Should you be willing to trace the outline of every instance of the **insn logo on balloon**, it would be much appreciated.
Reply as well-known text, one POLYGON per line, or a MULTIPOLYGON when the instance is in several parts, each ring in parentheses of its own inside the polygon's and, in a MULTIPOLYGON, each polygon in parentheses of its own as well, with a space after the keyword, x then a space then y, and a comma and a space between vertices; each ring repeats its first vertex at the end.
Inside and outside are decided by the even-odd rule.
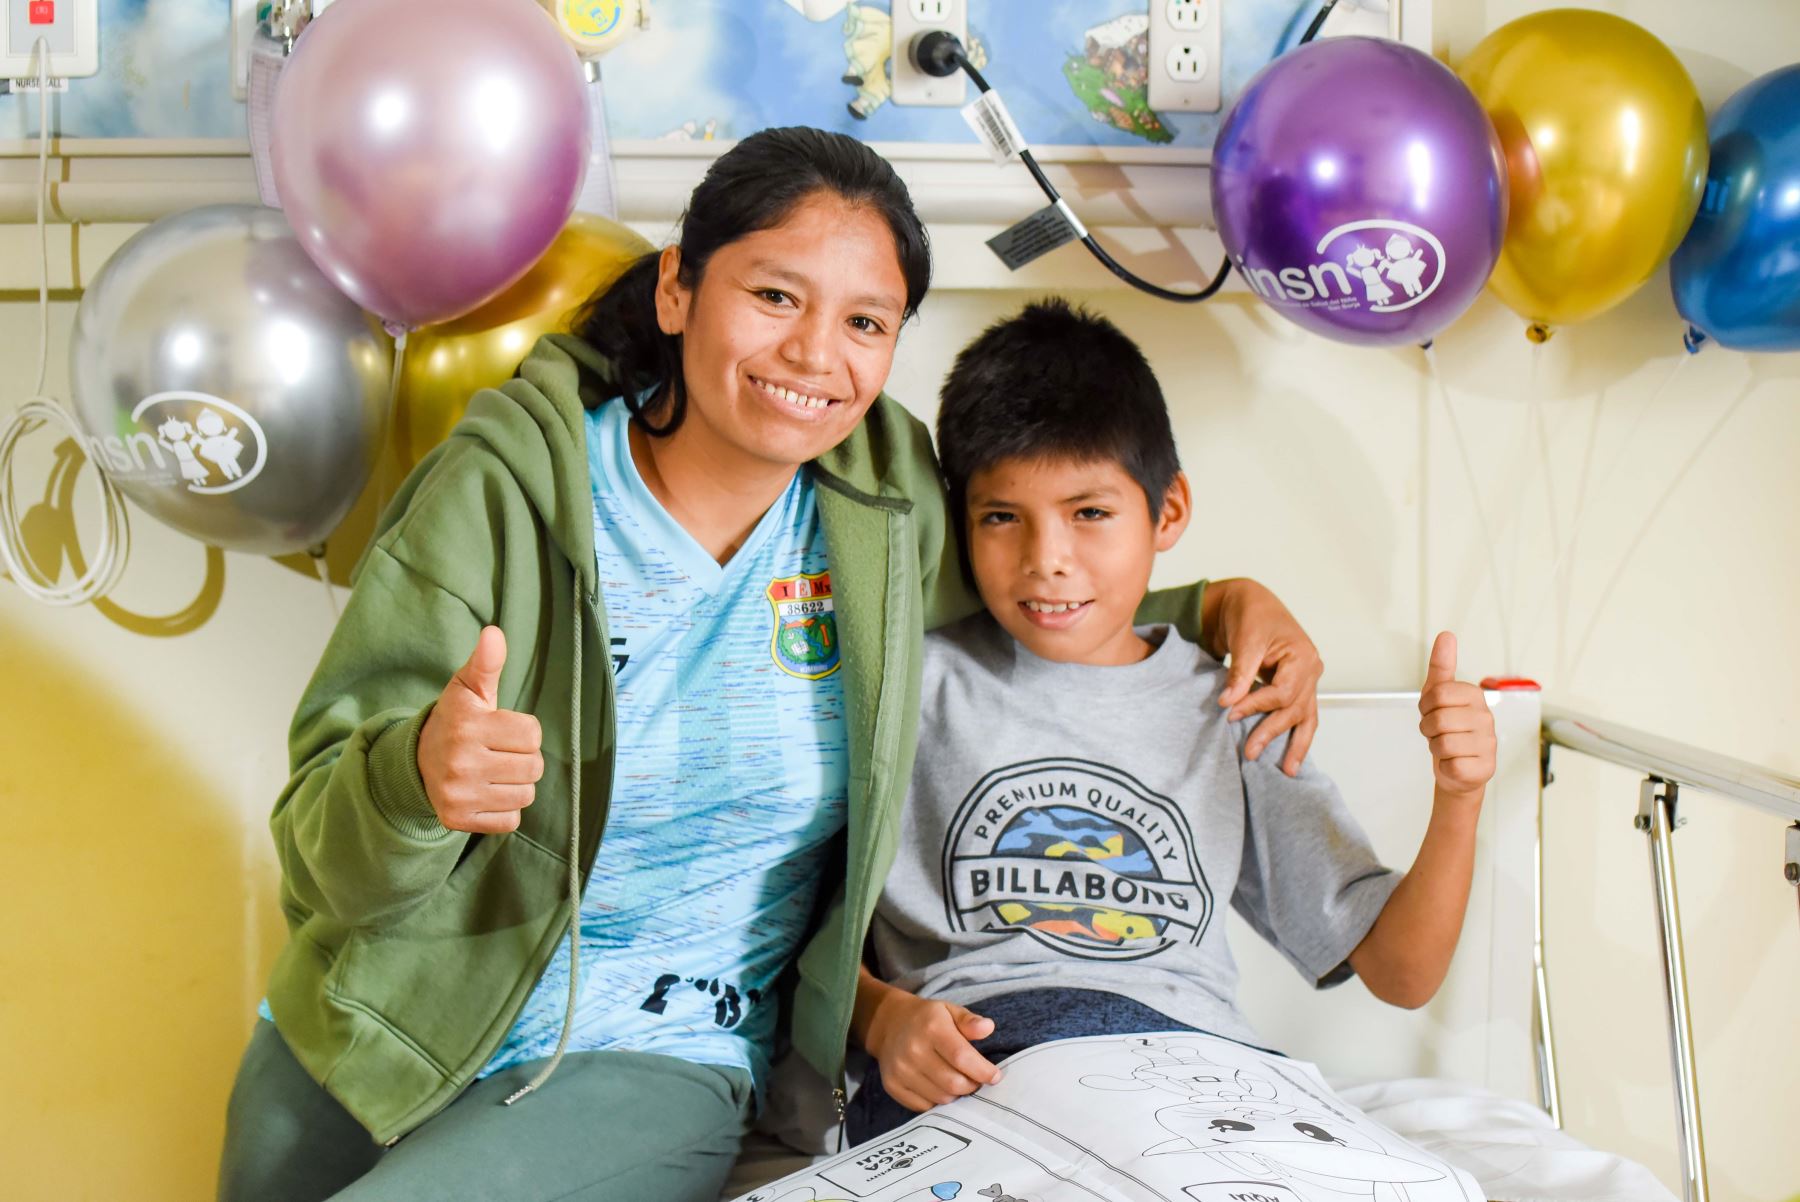
POLYGON ((1240 255, 1234 261, 1251 291, 1270 303, 1333 311, 1365 308, 1374 313, 1397 312, 1421 303, 1435 291, 1445 274, 1446 256, 1440 240, 1424 228, 1407 222, 1375 219, 1339 225, 1321 237, 1315 249, 1316 259, 1305 266, 1250 267, 1240 255))
POLYGON ((259 423, 240 407, 212 394, 172 390, 145 397, 132 410, 131 419, 149 430, 134 432, 126 440, 118 435, 89 437, 87 450, 92 461, 105 465, 115 477, 136 477, 148 483, 185 486, 188 491, 203 494, 229 493, 246 486, 260 474, 267 458, 267 440, 259 423))

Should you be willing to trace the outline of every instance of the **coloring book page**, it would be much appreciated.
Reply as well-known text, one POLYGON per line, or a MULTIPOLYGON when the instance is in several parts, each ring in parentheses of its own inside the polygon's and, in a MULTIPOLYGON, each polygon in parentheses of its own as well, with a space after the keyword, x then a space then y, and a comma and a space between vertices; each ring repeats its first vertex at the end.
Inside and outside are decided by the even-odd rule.
POLYGON ((1338 1099, 1313 1066, 1213 1036, 1191 1032, 1065 1040, 1035 1047, 1005 1060, 1002 1082, 920 1116, 901 1129, 742 1197, 739 1202, 1336 1202, 1481 1202, 1484 1195, 1472 1178, 1409 1143, 1338 1099))

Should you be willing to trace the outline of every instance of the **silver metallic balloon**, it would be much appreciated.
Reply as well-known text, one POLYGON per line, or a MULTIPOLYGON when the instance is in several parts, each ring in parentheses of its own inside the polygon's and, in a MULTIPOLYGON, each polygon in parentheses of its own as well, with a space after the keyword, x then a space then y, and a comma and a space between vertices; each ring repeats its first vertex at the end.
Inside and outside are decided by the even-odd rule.
POLYGON ((394 352, 380 325, 334 287, 305 254, 280 211, 253 206, 220 204, 169 216, 137 234, 112 256, 82 297, 71 342, 73 392, 77 416, 88 432, 88 455, 133 501, 163 522, 200 540, 231 549, 276 556, 319 545, 350 509, 372 472, 382 436, 394 352))

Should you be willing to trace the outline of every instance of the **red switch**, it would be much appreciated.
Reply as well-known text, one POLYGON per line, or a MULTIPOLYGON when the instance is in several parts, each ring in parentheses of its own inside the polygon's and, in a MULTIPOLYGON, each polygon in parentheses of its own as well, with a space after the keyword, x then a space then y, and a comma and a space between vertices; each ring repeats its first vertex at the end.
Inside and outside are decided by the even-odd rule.
POLYGON ((53 24, 55 19, 54 0, 30 0, 28 7, 28 24, 33 25, 48 25, 53 24))
POLYGON ((1487 691, 1541 691, 1541 686, 1534 680, 1523 677, 1487 676, 1480 681, 1480 687, 1487 691))

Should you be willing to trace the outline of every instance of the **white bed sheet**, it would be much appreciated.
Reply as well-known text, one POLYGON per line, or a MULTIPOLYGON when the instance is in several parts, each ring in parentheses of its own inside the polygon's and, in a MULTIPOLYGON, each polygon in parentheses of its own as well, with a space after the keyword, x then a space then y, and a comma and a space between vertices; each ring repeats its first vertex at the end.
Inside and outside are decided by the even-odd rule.
POLYGON ((1331 1081, 1340 1096, 1385 1126, 1475 1177, 1494 1202, 1676 1202, 1675 1197, 1649 1170, 1632 1161, 1588 1147, 1553 1125, 1548 1115, 1536 1106, 1451 1081, 1416 1078, 1356 1084, 1331 1081))
MULTIPOLYGON (((1397 1133, 1475 1177, 1493 1202, 1677 1202, 1675 1197, 1648 1169, 1624 1158, 1588 1147, 1554 1126, 1538 1107, 1470 1086, 1444 1080, 1415 1078, 1391 1081, 1329 1082, 1340 1096, 1397 1133)), ((733 1199, 827 1158, 797 1151, 771 1134, 759 1132, 750 1136, 721 1199, 733 1199)))
MULTIPOLYGON (((1235 931, 1231 941, 1242 975, 1239 1003, 1255 1016, 1264 1043, 1337 1070, 1326 1078, 1340 1096, 1399 1134, 1472 1175, 1494 1202, 1674 1202, 1675 1196, 1643 1166, 1591 1148, 1555 1128, 1534 1104, 1530 993, 1533 899, 1531 870, 1538 831, 1540 698, 1533 692, 1489 692, 1500 744, 1497 771, 1484 806, 1475 880, 1455 971, 1427 1008, 1399 1011, 1349 987, 1323 994, 1303 982, 1275 952, 1246 932, 1235 931), (1394 1072, 1421 1074, 1410 1079, 1370 1079, 1394 1072), (1431 1072, 1482 1085, 1422 1076, 1431 1072)), ((1430 796, 1429 760, 1417 754, 1417 694, 1327 694, 1320 701, 1330 716, 1319 732, 1313 758, 1333 776, 1387 863, 1406 863, 1417 846, 1430 810, 1385 803, 1396 796, 1430 796)), ((791 1055, 776 1063, 769 1106, 723 1196, 729 1200, 809 1165, 836 1142, 828 1085, 791 1055)))

